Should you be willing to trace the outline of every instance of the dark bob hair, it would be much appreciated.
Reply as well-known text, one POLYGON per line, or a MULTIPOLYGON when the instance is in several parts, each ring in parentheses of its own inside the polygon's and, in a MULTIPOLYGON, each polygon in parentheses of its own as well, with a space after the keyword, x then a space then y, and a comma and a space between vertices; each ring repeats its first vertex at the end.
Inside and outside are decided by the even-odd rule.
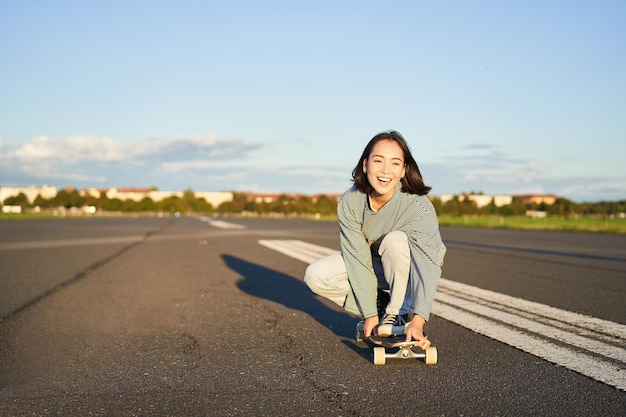
POLYGON ((367 178, 366 174, 363 171, 363 162, 368 159, 376 143, 382 140, 390 140, 396 142, 402 150, 404 155, 405 170, 405 174, 401 181, 402 191, 410 194, 425 195, 429 193, 431 187, 425 185, 417 163, 413 157, 406 141, 400 133, 396 131, 386 131, 378 134, 371 139, 365 148, 356 166, 352 172, 352 180, 356 188, 365 193, 369 194, 373 189, 367 178))

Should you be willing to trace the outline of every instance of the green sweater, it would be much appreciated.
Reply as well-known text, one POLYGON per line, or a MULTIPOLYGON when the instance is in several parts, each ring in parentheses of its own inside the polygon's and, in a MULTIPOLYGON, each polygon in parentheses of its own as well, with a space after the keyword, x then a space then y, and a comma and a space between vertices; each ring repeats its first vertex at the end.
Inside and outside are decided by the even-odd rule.
POLYGON ((427 197, 403 192, 399 183, 393 196, 380 210, 375 211, 370 208, 368 195, 353 187, 343 194, 338 206, 338 214, 342 252, 352 290, 348 295, 344 306, 346 310, 366 318, 378 315, 376 303, 378 281, 373 269, 371 245, 384 235, 392 231, 402 231, 407 234, 411 253, 410 286, 413 294, 410 310, 428 321, 436 290, 446 249, 441 239, 437 217, 433 205, 427 197))

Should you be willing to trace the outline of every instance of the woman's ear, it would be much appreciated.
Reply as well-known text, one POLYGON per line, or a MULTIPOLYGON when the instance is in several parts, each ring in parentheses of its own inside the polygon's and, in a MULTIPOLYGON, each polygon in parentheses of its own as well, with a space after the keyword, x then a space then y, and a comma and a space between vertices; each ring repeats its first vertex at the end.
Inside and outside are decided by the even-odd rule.
POLYGON ((367 159, 364 159, 363 162, 363 173, 366 174, 366 171, 367 159))

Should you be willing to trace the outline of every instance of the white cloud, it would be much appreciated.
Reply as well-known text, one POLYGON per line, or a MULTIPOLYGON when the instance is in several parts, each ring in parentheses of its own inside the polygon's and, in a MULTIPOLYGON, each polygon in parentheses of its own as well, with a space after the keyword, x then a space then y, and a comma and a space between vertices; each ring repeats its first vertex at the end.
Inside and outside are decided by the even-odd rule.
POLYGON ((48 160, 60 160, 71 163, 93 161, 115 161, 125 159, 129 153, 130 149, 128 145, 120 141, 105 137, 85 136, 75 136, 58 139, 51 139, 46 136, 42 136, 33 139, 15 150, 8 153, 8 156, 22 162, 48 160))
POLYGON ((237 139, 219 139, 211 135, 164 137, 132 142, 105 137, 91 136, 73 136, 61 138, 50 138, 46 136, 37 137, 13 150, 0 155, 0 156, 23 163, 31 161, 60 161, 64 164, 84 163, 98 161, 114 162, 135 161, 141 161, 148 157, 172 158, 198 154, 211 158, 228 158, 245 157, 250 152, 260 148, 259 144, 250 144, 237 139))
POLYGON ((3 182, 32 182, 43 181, 47 183, 53 181, 77 182, 83 184, 108 182, 113 178, 114 183, 154 181, 162 174, 170 175, 179 174, 184 178, 187 170, 196 171, 218 169, 223 169, 223 163, 236 164, 238 160, 245 160, 254 152, 262 147, 261 144, 249 143, 239 139, 221 139, 211 135, 197 135, 154 138, 132 142, 106 137, 84 135, 59 138, 52 138, 45 136, 36 137, 27 142, 12 148, 0 147, 0 176, 3 182))
POLYGON ((550 161, 540 155, 524 158, 500 151, 497 147, 481 146, 470 146, 462 149, 459 153, 450 155, 438 163, 420 165, 425 176, 427 184, 434 186, 432 194, 456 194, 466 191, 480 191, 490 194, 509 194, 552 193, 577 201, 592 201, 600 199, 621 200, 626 196, 625 177, 599 176, 569 175, 560 170, 555 170, 550 161))
POLYGON ((163 173, 174 174, 191 170, 202 170, 211 168, 211 164, 209 161, 201 160, 195 160, 193 161, 184 161, 168 162, 164 162, 160 164, 160 169, 163 173))

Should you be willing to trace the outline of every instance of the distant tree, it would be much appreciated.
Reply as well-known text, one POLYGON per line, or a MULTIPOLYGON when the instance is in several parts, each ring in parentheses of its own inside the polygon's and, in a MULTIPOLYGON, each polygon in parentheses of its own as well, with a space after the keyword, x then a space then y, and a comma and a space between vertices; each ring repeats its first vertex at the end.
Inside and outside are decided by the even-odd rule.
POLYGON ((196 213, 203 213, 207 214, 211 213, 215 210, 214 209, 213 205, 209 203, 203 198, 195 199, 191 206, 191 211, 195 212, 196 213))
POLYGON ((442 207, 441 213, 453 216, 459 216, 463 214, 461 208, 461 204, 458 196, 454 196, 453 198, 445 202, 442 207))
POLYGON ((432 199, 432 203, 437 214, 442 214, 443 212, 443 204, 440 198, 439 197, 435 197, 432 199))
POLYGON ((554 204, 550 206, 547 206, 545 210, 548 214, 553 215, 561 216, 566 218, 576 214, 576 204, 565 198, 557 198, 554 204))
POLYGON ((330 197, 326 195, 320 195, 315 205, 316 212, 322 215, 329 215, 337 213, 337 199, 333 197, 330 197))
POLYGON ((221 214, 224 214, 233 212, 233 205, 232 201, 224 201, 226 202, 222 202, 217 208, 217 212, 221 214))
POLYGON ((301 196, 296 202, 295 200, 294 206, 295 212, 298 214, 309 214, 314 213, 314 209, 312 199, 310 196, 301 196))
POLYGON ((249 199, 244 205, 244 211, 254 213, 258 213, 261 208, 257 202, 253 199, 249 199))
POLYGON ((81 207, 85 205, 85 198, 81 196, 77 190, 72 188, 68 188, 59 191, 53 199, 53 204, 57 207, 63 207, 67 208, 76 207, 81 207))
POLYGON ((188 212, 193 211, 193 207, 195 204, 197 200, 194 191, 190 189, 188 189, 184 191, 182 201, 183 199, 184 206, 185 206, 183 211, 188 212))
POLYGON ((285 194, 281 194, 277 199, 270 204, 270 211, 274 213, 278 213, 282 214, 287 215, 291 214, 294 210, 294 203, 292 198, 285 194))
POLYGON ((92 195, 87 195, 86 197, 85 195, 85 200, 84 204, 87 206, 91 206, 96 207, 97 210, 102 210, 103 208, 102 199, 94 196, 92 195))
POLYGON ((240 213, 245 210, 245 208, 247 201, 247 195, 243 193, 233 193, 233 200, 220 204, 218 208, 218 212, 223 213, 240 213))
POLYGON ((500 214, 507 216, 515 216, 524 215, 527 209, 526 205, 521 197, 513 196, 511 204, 500 207, 500 214))
POLYGON ((152 199, 148 197, 144 197, 142 200, 137 203, 137 211, 148 212, 153 212, 158 210, 158 205, 152 199))
POLYGON ((481 214, 492 215, 500 214, 499 213, 499 209, 496 205, 494 199, 492 199, 490 203, 483 207, 479 210, 481 214))
POLYGON ((271 203, 265 201, 259 202, 253 200, 246 203, 245 207, 247 207, 249 203, 254 202, 254 203, 256 207, 256 212, 259 214, 269 214, 271 211, 272 207, 271 203))
POLYGON ((183 199, 179 197, 175 196, 171 196, 159 202, 158 205, 160 209, 166 212, 173 213, 177 212, 181 213, 187 211, 187 202, 183 199))
POLYGON ((117 198, 111 199, 105 197, 102 202, 103 208, 106 211, 117 212, 122 211, 123 207, 123 203, 122 200, 117 198))
POLYGON ((606 215, 614 215, 620 213, 626 213, 626 200, 622 200, 620 201, 602 201, 597 204, 600 206, 600 210, 606 215))
POLYGON ((4 205, 11 206, 21 206, 22 208, 26 208, 30 207, 30 203, 27 197, 24 193, 19 193, 19 194, 15 196, 7 197, 4 201, 4 205))
POLYGON ((52 203, 51 199, 47 199, 43 198, 39 193, 33 202, 33 206, 42 208, 43 209, 47 209, 51 207, 52 207, 52 203))
POLYGON ((461 209, 461 213, 465 215, 471 215, 478 214, 479 210, 476 202, 468 198, 464 198, 460 203, 461 209))

